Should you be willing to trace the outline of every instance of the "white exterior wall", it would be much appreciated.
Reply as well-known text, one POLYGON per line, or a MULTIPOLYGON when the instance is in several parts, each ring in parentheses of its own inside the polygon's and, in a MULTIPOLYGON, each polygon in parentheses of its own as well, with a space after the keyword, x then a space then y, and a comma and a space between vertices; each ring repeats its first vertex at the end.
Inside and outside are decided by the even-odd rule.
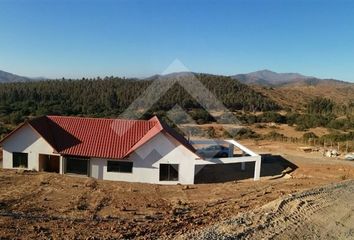
MULTIPOLYGON (((125 173, 107 172, 107 161, 124 161, 122 160, 90 158, 90 176, 98 179, 135 182, 142 182, 156 184, 193 184, 195 175, 204 165, 211 164, 218 164, 236 162, 256 161, 255 174, 255 180, 258 180, 260 176, 261 158, 259 155, 252 152, 241 145, 245 149, 250 152, 250 157, 215 159, 211 161, 203 160, 197 160, 198 156, 190 151, 175 139, 166 133, 159 133, 130 155, 128 161, 133 161, 133 169, 132 173, 125 173), (179 181, 159 181, 160 169, 160 164, 179 164, 179 181)), ((53 149, 31 126, 27 125, 19 129, 11 136, 2 143, 3 151, 3 168, 11 169, 13 161, 13 152, 28 153, 28 170, 39 170, 39 154, 56 155, 53 149)), ((63 173, 64 164, 62 155, 60 158, 60 173, 63 173)))
POLYGON ((119 173, 107 172, 107 159, 98 159, 92 158, 90 162, 91 166, 91 176, 98 179, 122 181, 151 183, 158 184, 175 184, 179 183, 184 184, 194 184, 194 166, 197 156, 173 138, 168 135, 163 133, 160 133, 150 140, 130 155, 129 161, 133 161, 133 169, 132 173, 119 173), (179 164, 179 181, 159 181, 159 165, 163 163, 170 164, 179 164))
POLYGON ((4 142, 2 147, 3 149, 3 168, 7 169, 11 169, 13 164, 12 153, 15 152, 28 153, 28 168, 26 169, 33 170, 39 170, 39 154, 45 154, 58 155, 54 154, 54 150, 34 129, 28 125, 21 128, 17 131, 4 142))

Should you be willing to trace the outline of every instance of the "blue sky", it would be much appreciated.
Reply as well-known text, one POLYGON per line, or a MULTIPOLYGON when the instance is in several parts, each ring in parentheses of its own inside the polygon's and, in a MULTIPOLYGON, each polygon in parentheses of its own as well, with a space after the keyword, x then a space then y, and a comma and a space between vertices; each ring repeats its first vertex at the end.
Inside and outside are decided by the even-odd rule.
POLYGON ((308 75, 354 81, 354 1, 282 0, 229 0, 210 1, 206 0, 152 0, 148 1, 120 0, 78 0, 74 1, 30 0, 0 0, 0 69, 22 75, 33 77, 42 76, 54 78, 67 77, 78 78, 111 75, 133 77, 141 77, 163 72, 171 62, 178 58, 190 71, 230 75, 264 69, 269 69, 280 72, 298 72, 308 75))

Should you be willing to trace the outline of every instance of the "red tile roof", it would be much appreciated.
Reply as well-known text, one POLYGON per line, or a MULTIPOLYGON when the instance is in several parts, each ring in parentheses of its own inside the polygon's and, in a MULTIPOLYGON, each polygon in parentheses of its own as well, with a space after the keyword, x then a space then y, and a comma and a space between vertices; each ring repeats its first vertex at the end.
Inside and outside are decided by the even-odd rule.
POLYGON ((195 152, 195 150, 184 137, 162 122, 156 116, 148 120, 134 120, 112 119, 90 118, 55 116, 45 116, 28 121, 29 125, 35 129, 57 152, 63 155, 104 158, 120 159, 124 158, 151 139, 158 133, 163 131, 170 135, 190 150, 195 152))

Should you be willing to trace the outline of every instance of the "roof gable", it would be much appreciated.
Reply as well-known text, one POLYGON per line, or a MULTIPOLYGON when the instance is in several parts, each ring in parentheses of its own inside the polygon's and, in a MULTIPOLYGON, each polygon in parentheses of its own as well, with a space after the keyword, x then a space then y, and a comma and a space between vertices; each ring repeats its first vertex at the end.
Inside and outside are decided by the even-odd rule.
POLYGON ((20 125, 14 130, 4 138, 0 141, 1 146, 5 148, 11 149, 11 151, 26 151, 30 149, 30 147, 37 146, 41 146, 41 150, 44 152, 53 152, 55 153, 56 151, 50 143, 35 129, 27 122, 24 122, 24 123, 20 125))

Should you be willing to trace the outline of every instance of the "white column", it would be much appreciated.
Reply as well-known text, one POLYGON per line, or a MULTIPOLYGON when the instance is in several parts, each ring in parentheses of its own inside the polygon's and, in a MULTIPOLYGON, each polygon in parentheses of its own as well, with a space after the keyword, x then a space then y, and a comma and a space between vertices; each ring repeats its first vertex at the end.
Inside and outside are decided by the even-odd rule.
POLYGON ((258 157, 256 161, 255 162, 254 178, 255 181, 260 179, 261 163, 261 157, 258 157))
POLYGON ((60 156, 59 159, 60 164, 59 168, 59 172, 60 174, 64 174, 64 160, 62 156, 60 156))

